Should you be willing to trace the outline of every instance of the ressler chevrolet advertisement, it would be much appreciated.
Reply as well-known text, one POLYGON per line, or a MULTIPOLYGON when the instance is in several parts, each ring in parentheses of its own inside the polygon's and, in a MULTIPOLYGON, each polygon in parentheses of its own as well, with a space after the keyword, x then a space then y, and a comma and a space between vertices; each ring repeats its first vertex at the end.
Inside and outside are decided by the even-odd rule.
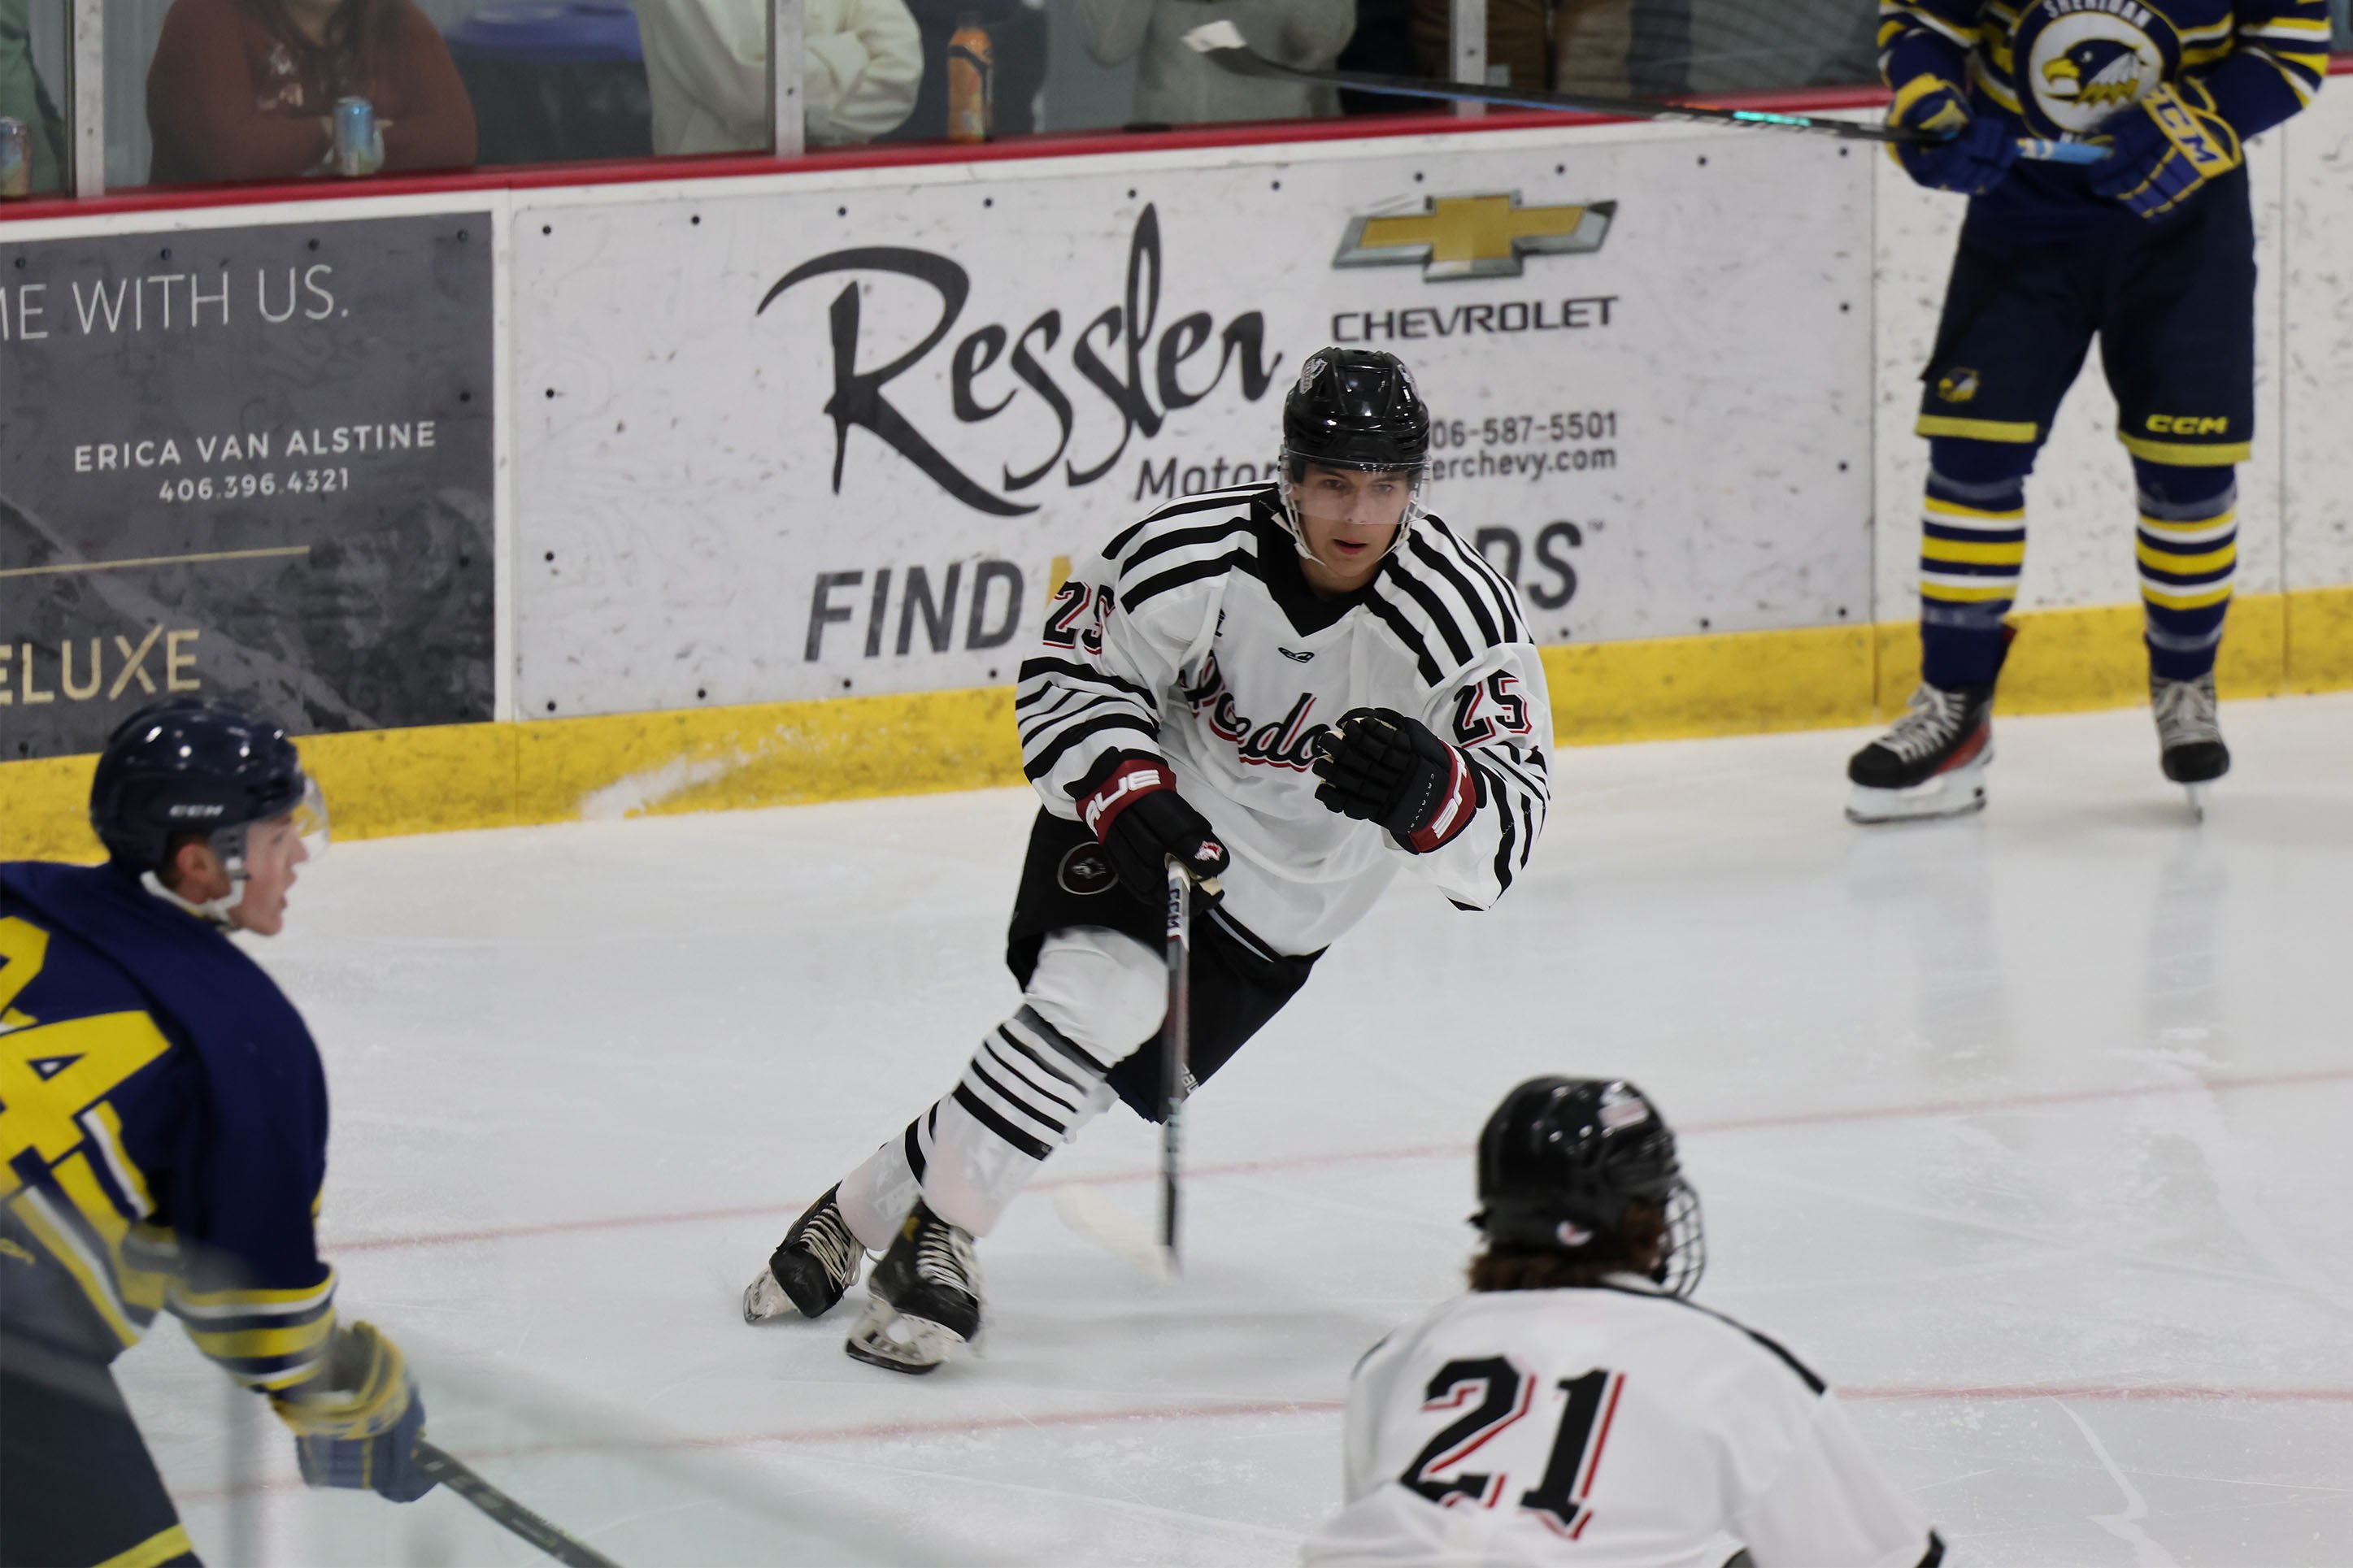
POLYGON ((1414 369, 1435 416, 1429 506, 1516 582, 1540 639, 1560 643, 1865 620, 1870 574, 1869 388, 1852 371, 1870 361, 1868 181, 1834 149, 1704 133, 1559 148, 1515 139, 1294 165, 1261 148, 1221 169, 1025 168, 904 172, 903 184, 815 190, 777 182, 692 197, 638 191, 518 207, 513 228, 518 712, 539 717, 1006 683, 1065 563, 1161 502, 1274 477, 1282 395, 1313 351, 1332 342, 1391 350, 1414 369))

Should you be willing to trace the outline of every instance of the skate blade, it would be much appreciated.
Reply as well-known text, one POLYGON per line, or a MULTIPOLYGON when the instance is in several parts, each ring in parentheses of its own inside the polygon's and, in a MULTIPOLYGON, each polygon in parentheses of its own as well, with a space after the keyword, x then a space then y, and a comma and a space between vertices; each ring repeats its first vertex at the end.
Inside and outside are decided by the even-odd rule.
POLYGON ((2202 824, 2207 818, 2207 805, 2210 786, 2203 782, 2185 784, 2184 788, 2193 823, 2202 824))
POLYGON ((781 1319, 802 1316, 797 1308, 766 1268, 763 1268, 760 1273, 744 1289, 742 1300, 743 1315, 746 1323, 754 1325, 781 1319))
POLYGON ((1984 764, 1990 757, 1982 757, 1958 769, 1936 776, 1908 789, 1883 789, 1853 784, 1845 811, 1847 820, 1861 825, 1951 817, 1983 810, 1988 801, 1984 764))
POLYGON ((914 1375, 929 1374, 947 1360, 952 1352, 966 1342, 952 1330, 928 1320, 905 1316, 881 1300, 870 1298, 869 1305, 845 1342, 845 1351, 851 1358, 886 1369, 914 1375))

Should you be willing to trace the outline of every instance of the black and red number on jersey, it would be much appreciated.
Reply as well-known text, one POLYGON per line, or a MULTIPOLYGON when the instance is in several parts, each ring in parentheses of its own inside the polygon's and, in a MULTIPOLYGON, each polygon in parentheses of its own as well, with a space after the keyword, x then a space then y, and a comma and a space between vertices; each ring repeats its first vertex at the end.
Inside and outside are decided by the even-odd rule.
MULTIPOLYGON (((1439 1430, 1398 1479, 1409 1489, 1440 1506, 1472 1505, 1493 1509, 1508 1491, 1511 1479, 1503 1468, 1466 1468, 1493 1439, 1529 1415, 1541 1378, 1530 1374, 1508 1357, 1451 1360, 1427 1384, 1423 1412, 1436 1413, 1470 1407, 1466 1415, 1439 1430)), ((1576 1540, 1591 1516, 1588 1503, 1625 1380, 1623 1373, 1599 1369, 1556 1383, 1553 1392, 1562 1407, 1540 1479, 1520 1494, 1517 1505, 1563 1538, 1576 1540)))
POLYGON ((1067 581, 1056 591, 1054 607, 1050 610, 1042 638, 1046 646, 1062 648, 1082 647, 1092 658, 1103 652, 1103 626, 1114 604, 1114 591, 1110 584, 1099 584, 1091 595, 1087 584, 1074 579, 1067 581), (1079 626, 1092 601, 1094 609, 1091 624, 1082 630, 1079 626))
POLYGON ((1454 696, 1454 740, 1460 745, 1478 745, 1492 740, 1499 733, 1522 737, 1531 732, 1527 702, 1514 674, 1500 670, 1459 689, 1454 696))

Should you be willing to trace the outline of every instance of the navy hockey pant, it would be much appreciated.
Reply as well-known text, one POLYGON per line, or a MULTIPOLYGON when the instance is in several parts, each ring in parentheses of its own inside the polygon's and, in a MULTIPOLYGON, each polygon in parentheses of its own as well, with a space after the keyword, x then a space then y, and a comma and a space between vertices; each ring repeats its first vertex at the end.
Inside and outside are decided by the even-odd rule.
POLYGON ((2242 170, 2216 182, 2176 214, 2152 224, 2123 215, 2054 243, 2006 241, 1997 222, 1965 221, 1923 394, 1918 431, 1932 441, 1921 556, 1923 678, 1943 688, 1990 682, 1999 661, 2000 620, 2015 601, 2025 550, 2024 480, 2095 337, 2139 493, 2137 557, 2152 674, 2190 679, 2213 668, 2237 565, 2234 466, 2249 456, 2253 423, 2253 236, 2247 183, 2242 170))

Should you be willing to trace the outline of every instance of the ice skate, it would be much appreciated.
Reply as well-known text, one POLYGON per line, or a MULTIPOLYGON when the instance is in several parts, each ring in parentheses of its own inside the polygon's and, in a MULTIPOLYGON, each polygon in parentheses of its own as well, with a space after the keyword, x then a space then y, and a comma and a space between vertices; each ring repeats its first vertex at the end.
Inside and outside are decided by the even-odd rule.
POLYGON ((920 1199, 868 1279, 869 1305, 846 1342, 846 1352, 856 1359, 902 1373, 920 1374, 934 1371, 959 1345, 972 1342, 981 1325, 981 1281, 969 1233, 938 1217, 920 1199))
POLYGON ((838 1186, 828 1190, 794 1225, 775 1250, 767 1265, 743 1293, 744 1321, 754 1324, 789 1315, 816 1319, 833 1308, 855 1281, 865 1260, 865 1251, 847 1224, 837 1204, 838 1186))
POLYGON ((1922 682, 1910 700, 1907 713, 1884 734, 1854 754, 1847 769, 1853 787, 1845 814, 1851 821, 1864 824, 1953 816, 1982 809, 1987 800, 1985 772, 1993 756, 1990 709, 1994 688, 1989 684, 1947 689, 1922 682))
POLYGON ((2228 773, 2232 758, 2220 732, 2217 700, 2211 672, 2190 680, 2175 680, 2151 676, 2151 704, 2159 735, 2162 769, 2167 778, 2186 786, 2192 812, 2202 820, 2207 785, 2228 773))

